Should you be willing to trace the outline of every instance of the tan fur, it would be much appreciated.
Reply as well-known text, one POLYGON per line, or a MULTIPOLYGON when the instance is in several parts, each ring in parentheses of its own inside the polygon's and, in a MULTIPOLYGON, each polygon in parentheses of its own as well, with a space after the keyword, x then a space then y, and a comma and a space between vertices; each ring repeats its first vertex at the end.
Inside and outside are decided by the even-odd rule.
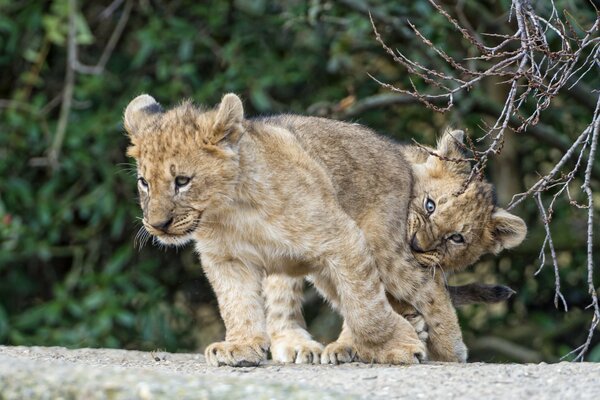
MULTIPOLYGON (((436 149, 425 149, 414 146, 402 146, 401 150, 412 163, 415 177, 412 201, 409 210, 407 240, 419 251, 412 250, 415 257, 414 268, 407 271, 392 269, 382 273, 390 301, 395 310, 409 319, 415 326, 421 339, 428 338, 429 357, 434 360, 445 361, 465 361, 467 356, 456 317, 449 295, 444 286, 444 274, 464 268, 474 262, 485 253, 496 253, 503 248, 514 247, 522 241, 527 230, 522 220, 495 206, 491 185, 484 182, 474 182, 458 195, 470 170, 469 163, 446 161, 429 153, 435 153, 444 158, 458 159, 462 157, 461 147, 464 134, 460 131, 448 131, 442 137, 436 149), (437 202, 435 211, 429 214, 424 207, 427 197, 437 202), (465 243, 455 243, 448 238, 457 233, 462 235, 465 243), (432 276, 424 277, 422 271, 429 271, 432 276)), ((298 327, 288 336, 285 330, 276 330, 270 322, 268 326, 272 339, 271 349, 275 360, 285 362, 279 355, 289 353, 292 348, 303 350, 298 327)), ((323 362, 346 362, 354 358, 351 336, 345 325, 340 338, 323 353, 323 362)), ((454 292, 458 304, 473 295, 477 299, 493 300, 506 297, 506 290, 498 294, 490 295, 493 288, 474 285, 454 292)), ((277 287, 270 285, 289 305, 290 301, 281 293, 294 293, 296 303, 301 301, 301 293, 289 291, 288 287, 293 284, 292 280, 280 278, 277 287)), ((278 304, 266 290, 268 310, 278 309, 278 315, 285 315, 278 304)), ((317 285, 324 292, 334 289, 317 285)), ((276 321, 279 326, 285 325, 280 321, 276 321)))
MULTIPOLYGON (((266 275, 309 276, 314 284, 344 316, 347 336, 358 359, 371 362, 394 363, 412 363, 425 356, 424 347, 411 325, 393 310, 386 298, 386 291, 396 299, 409 299, 426 318, 430 334, 449 357, 461 357, 458 345, 462 343, 456 317, 440 277, 420 267, 412 255, 406 239, 406 219, 412 184, 410 167, 394 146, 361 126, 323 119, 294 116, 280 116, 258 121, 244 120, 242 103, 236 95, 225 95, 218 109, 203 111, 187 102, 165 113, 150 96, 144 95, 133 100, 125 111, 125 126, 133 143, 127 153, 137 159, 144 227, 162 243, 177 246, 194 240, 205 272, 218 298, 220 311, 227 330, 225 341, 208 346, 205 353, 209 363, 216 365, 253 365, 262 361, 269 346, 261 284, 266 275)), ((335 354, 336 342, 325 348, 324 355, 335 354)), ((297 319, 296 311, 281 316, 297 319)), ((303 326, 296 324, 296 339, 303 326)))
MULTIPOLYGON (((447 272, 458 271, 472 264, 484 254, 489 253, 496 254, 505 248, 511 248, 521 243, 527 232, 526 226, 521 219, 496 206, 493 189, 490 184, 480 181, 474 181, 463 190, 463 186, 470 169, 468 162, 447 161, 435 156, 428 156, 424 162, 414 162, 423 159, 413 155, 408 157, 413 163, 415 182, 408 222, 407 236, 415 256, 423 265, 432 266, 440 265, 447 272), (436 206, 435 210, 430 216, 425 208, 425 203, 428 198, 433 200, 436 206), (448 239, 457 232, 464 238, 464 243, 456 243, 448 239)), ((461 147, 464 134, 460 131, 448 131, 442 136, 437 149, 430 149, 440 156, 451 159, 463 158, 461 147)), ((404 154, 409 154, 416 149, 410 147, 404 154)))
POLYGON ((205 354, 209 363, 216 365, 248 365, 262 362, 268 344, 261 288, 262 280, 266 274, 311 275, 315 284, 323 288, 330 302, 337 305, 351 333, 355 350, 360 360, 385 363, 412 363, 424 357, 425 349, 411 325, 394 311, 387 300, 377 269, 405 269, 410 267, 410 252, 405 239, 405 221, 411 183, 410 169, 399 152, 391 151, 389 143, 361 126, 308 117, 285 116, 259 121, 244 120, 241 101, 234 95, 225 95, 218 109, 204 112, 187 103, 166 112, 160 111, 156 103, 135 99, 125 112, 125 124, 133 145, 128 151, 138 162, 141 201, 146 229, 164 244, 180 245, 193 240, 200 255, 203 268, 216 293, 227 332, 225 341, 208 346, 205 354), (174 185, 179 176, 192 178, 182 191, 174 185))

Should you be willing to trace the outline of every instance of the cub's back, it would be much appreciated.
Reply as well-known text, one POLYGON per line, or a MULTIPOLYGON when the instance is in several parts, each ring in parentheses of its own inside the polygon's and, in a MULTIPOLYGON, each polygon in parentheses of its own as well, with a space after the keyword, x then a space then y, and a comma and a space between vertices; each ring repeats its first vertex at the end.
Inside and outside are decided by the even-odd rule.
POLYGON ((412 178, 410 166, 401 154, 399 145, 363 126, 322 118, 291 115, 280 115, 259 119, 263 123, 279 126, 288 130, 296 137, 300 144, 311 157, 321 164, 330 175, 341 205, 352 218, 358 221, 366 218, 386 221, 395 220, 405 220, 412 187, 412 178))

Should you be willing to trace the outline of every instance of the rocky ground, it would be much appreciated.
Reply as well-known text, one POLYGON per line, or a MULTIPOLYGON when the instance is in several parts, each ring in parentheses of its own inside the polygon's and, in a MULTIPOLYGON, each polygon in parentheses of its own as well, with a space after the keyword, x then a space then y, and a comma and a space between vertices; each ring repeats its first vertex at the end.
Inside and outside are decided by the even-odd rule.
POLYGON ((412 366, 369 365, 356 363, 337 366, 280 365, 268 363, 263 366, 250 368, 208 367, 200 354, 153 353, 107 349, 77 349, 30 347, 0 347, 0 399, 177 399, 350 399, 354 398, 383 399, 457 398, 464 399, 600 399, 600 364, 587 363, 531 364, 448 364, 434 363, 412 366))

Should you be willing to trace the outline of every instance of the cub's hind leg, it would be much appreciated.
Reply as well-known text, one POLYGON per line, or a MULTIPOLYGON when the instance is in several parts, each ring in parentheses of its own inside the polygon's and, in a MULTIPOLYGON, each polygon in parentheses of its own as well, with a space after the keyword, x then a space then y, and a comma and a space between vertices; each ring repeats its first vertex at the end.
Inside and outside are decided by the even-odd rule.
MULTIPOLYGON (((344 319, 341 332, 337 339, 333 342, 327 345, 322 352, 320 362, 323 364, 337 364, 358 361, 356 347, 351 331, 344 319)), ((334 309, 339 309, 339 298, 334 286, 330 280, 322 276, 319 279, 309 275, 308 279, 322 296, 327 298, 334 309)))
POLYGON ((303 364, 310 363, 319 363, 323 347, 320 343, 314 340, 306 329, 306 324, 302 313, 303 277, 294 277, 278 274, 266 276, 263 283, 263 288, 266 304, 267 328, 271 341, 271 356, 275 362, 303 364))
MULTIPOLYGON (((321 357, 321 364, 334 364, 347 363, 355 361, 358 361, 358 356, 356 350, 356 346, 354 342, 352 334, 346 323, 344 321, 340 335, 335 342, 329 344, 324 350, 321 357)), ((418 360, 414 361, 418 363, 418 360)))
POLYGON ((261 291, 263 275, 260 271, 230 258, 214 256, 204 253, 200 256, 203 269, 217 297, 220 312, 226 327, 226 336, 225 341, 211 344, 205 349, 205 356, 208 364, 215 366, 227 365, 240 367, 257 365, 266 359, 266 354, 269 347, 269 340, 266 330, 264 304, 261 291))

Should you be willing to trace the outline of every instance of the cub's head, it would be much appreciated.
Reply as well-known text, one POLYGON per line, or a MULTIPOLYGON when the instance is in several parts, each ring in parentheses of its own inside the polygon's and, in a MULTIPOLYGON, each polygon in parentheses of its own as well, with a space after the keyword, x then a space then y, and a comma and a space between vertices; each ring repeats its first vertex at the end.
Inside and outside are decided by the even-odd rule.
MULTIPOLYGON (((497 206, 492 184, 474 179, 461 194, 464 183, 471 170, 468 162, 456 162, 443 160, 415 147, 408 150, 409 158, 413 163, 415 182, 412 201, 409 210, 407 237, 414 255, 423 266, 439 266, 445 270, 454 271, 462 269, 472 264, 484 254, 489 253, 498 254, 502 249, 515 247, 524 240, 527 230, 526 225, 522 219, 497 206)), ((452 131, 447 130, 439 141, 436 149, 430 149, 436 154, 447 159, 463 159, 463 145, 464 133, 458 130, 452 131)))
POLYGON ((143 213, 143 224, 146 230, 164 244, 179 245, 191 240, 194 232, 202 222, 205 209, 216 209, 232 199, 239 173, 238 142, 244 132, 242 103, 238 97, 232 94, 225 95, 217 109, 204 111, 186 102, 166 112, 150 95, 143 94, 131 101, 124 112, 124 126, 128 133, 131 143, 127 153, 136 160, 140 202, 143 213))

